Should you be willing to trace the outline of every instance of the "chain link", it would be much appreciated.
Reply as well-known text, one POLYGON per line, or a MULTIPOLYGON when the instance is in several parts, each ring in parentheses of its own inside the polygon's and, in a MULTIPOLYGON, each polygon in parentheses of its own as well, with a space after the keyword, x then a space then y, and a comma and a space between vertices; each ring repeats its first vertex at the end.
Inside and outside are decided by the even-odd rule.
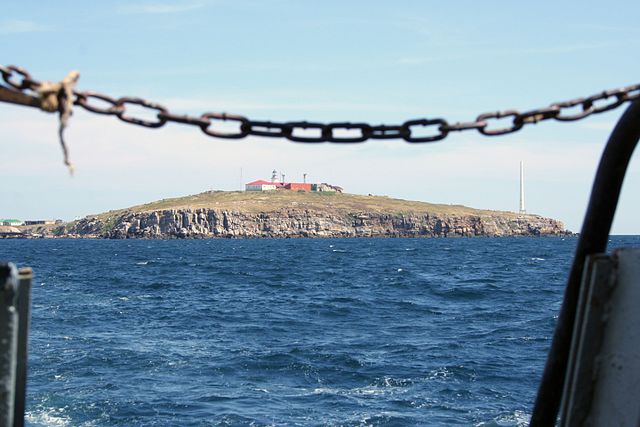
POLYGON ((73 104, 82 106, 85 109, 94 113, 108 115, 116 115, 123 110, 123 106, 118 106, 118 100, 102 94, 87 91, 85 92, 74 92, 76 98, 73 104), (107 108, 89 104, 91 97, 105 102, 111 105, 107 108))
MULTIPOLYGON (((614 109, 623 104, 640 98, 640 84, 605 91, 588 97, 553 103, 549 106, 521 113, 514 109, 480 114, 473 122, 458 122, 450 124, 443 118, 427 118, 410 120, 398 125, 372 125, 365 123, 338 122, 332 123, 315 123, 303 121, 279 122, 251 120, 243 116, 225 113, 207 112, 198 117, 194 116, 173 114, 164 106, 139 98, 128 97, 114 98, 104 94, 88 91, 75 91, 74 104, 94 113, 115 116, 125 122, 151 128, 159 128, 170 122, 197 126, 207 135, 218 138, 237 139, 253 136, 288 139, 292 141, 306 143, 358 143, 373 139, 402 139, 410 143, 426 143, 442 140, 452 132, 475 130, 484 135, 491 136, 503 135, 519 131, 525 126, 547 120, 574 121, 614 109), (155 112, 155 121, 133 116, 126 111, 128 105, 136 105, 155 112), (237 125, 237 131, 220 130, 220 125, 227 122, 237 125), (511 119, 505 127, 494 127, 498 121, 511 119)), ((16 91, 36 91, 41 84, 20 66, 0 66, 0 73, 4 82, 16 91)))
POLYGON ((202 131, 206 134, 214 137, 232 139, 238 139, 246 137, 250 132, 247 127, 249 123, 248 119, 242 116, 234 115, 223 113, 205 113, 199 118, 202 122, 201 127, 202 131), (239 130, 236 132, 223 132, 210 129, 215 126, 211 119, 224 122, 230 121, 239 123, 239 130))
POLYGON ((21 91, 28 89, 30 90, 34 90, 42 84, 35 80, 33 80, 31 76, 27 71, 20 67, 10 65, 10 66, 0 68, 0 72, 4 81, 10 86, 14 89, 21 91), (22 79, 18 82, 15 81, 14 78, 16 74, 22 79))
POLYGON ((115 106, 117 110, 116 115, 119 119, 125 122, 151 128, 156 128, 164 126, 168 120, 162 116, 169 112, 164 106, 150 102, 141 98, 127 97, 122 97, 117 100, 115 106), (126 104, 137 105, 153 110, 157 110, 158 112, 156 121, 151 121, 127 115, 126 104))

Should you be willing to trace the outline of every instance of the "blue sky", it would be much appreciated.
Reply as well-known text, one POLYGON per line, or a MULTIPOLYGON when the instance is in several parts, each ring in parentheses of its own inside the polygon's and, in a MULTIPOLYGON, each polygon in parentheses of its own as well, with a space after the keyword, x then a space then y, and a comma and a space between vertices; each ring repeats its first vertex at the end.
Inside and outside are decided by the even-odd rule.
MULTIPOLYGON (((223 111, 266 120, 351 121, 396 124, 408 119, 444 117, 451 122, 473 120, 479 113, 507 109, 527 110, 611 88, 640 82, 637 51, 640 46, 640 1, 589 2, 405 1, 192 1, 48 2, 5 2, 0 20, 0 64, 25 66, 38 80, 61 80, 72 68, 81 71, 78 89, 143 97, 166 105, 172 112, 198 114, 207 111, 223 111)), ((562 220, 572 231, 579 231, 598 158, 611 129, 623 110, 619 109, 575 123, 545 122, 508 136, 488 138, 472 132, 453 134, 438 144, 410 145, 401 141, 374 141, 345 147, 328 144, 310 146, 255 137, 239 141, 210 139, 193 127, 171 124, 153 131, 77 110, 66 133, 77 174, 71 179, 63 166, 56 138, 56 117, 30 109, 2 104, 0 108, 0 179, 0 217, 68 219, 159 199, 215 189, 232 190, 253 179, 267 178, 274 167, 294 181, 307 172, 309 180, 335 183, 354 193, 366 193, 500 210, 518 210, 518 161, 525 161, 527 210, 562 220)), ((633 158, 612 232, 638 235, 640 168, 633 158)))

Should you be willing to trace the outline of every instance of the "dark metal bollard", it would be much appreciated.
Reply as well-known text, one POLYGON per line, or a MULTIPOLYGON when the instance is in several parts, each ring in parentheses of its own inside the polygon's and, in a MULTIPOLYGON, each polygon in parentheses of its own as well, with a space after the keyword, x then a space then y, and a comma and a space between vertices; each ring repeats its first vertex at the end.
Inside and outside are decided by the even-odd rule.
POLYGON ((18 271, 14 264, 0 264, 0 426, 23 427, 24 421, 27 363, 27 342, 30 313, 30 297, 32 273, 30 269, 22 269, 18 271))
POLYGON ((14 427, 23 427, 26 404, 26 388, 27 372, 28 350, 28 333, 30 321, 31 299, 32 269, 28 268, 20 268, 18 271, 18 295, 17 299, 18 315, 18 342, 16 368, 16 378, 14 408, 14 427))
POLYGON ((18 285, 16 268, 11 264, 0 266, 0 426, 13 426, 14 416, 15 389, 18 331, 17 300, 17 291, 18 285))

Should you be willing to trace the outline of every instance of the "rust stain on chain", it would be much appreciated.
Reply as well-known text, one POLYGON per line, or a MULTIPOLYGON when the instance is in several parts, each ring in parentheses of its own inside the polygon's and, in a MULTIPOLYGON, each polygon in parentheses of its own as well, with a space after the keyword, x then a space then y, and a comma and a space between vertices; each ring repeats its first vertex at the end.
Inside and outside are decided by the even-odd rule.
MULTIPOLYGON (((442 118, 427 118, 408 120, 401 124, 392 125, 343 122, 323 123, 300 121, 279 122, 251 120, 243 116, 209 111, 199 116, 179 115, 171 113, 166 107, 141 98, 127 97, 114 98, 104 94, 88 91, 74 91, 74 104, 94 113, 115 116, 125 122, 145 127, 158 128, 170 122, 192 125, 200 128, 207 135, 218 138, 237 139, 253 136, 276 138, 285 138, 292 141, 306 143, 358 143, 373 139, 402 139, 410 143, 424 143, 442 140, 451 132, 475 130, 489 137, 517 132, 525 126, 547 120, 572 121, 614 109, 627 102, 640 98, 640 84, 608 90, 588 97, 553 103, 549 106, 525 112, 510 110, 491 112, 478 115, 475 121, 451 123, 442 118), (127 115, 127 105, 137 105, 156 112, 154 121, 127 115), (235 122, 238 126, 237 131, 229 132, 216 129, 219 122, 235 122), (490 122, 511 118, 503 128, 494 128, 490 122), (336 130, 354 131, 352 135, 338 136, 336 130), (92 103, 93 99, 108 104, 104 107, 92 103), (313 135, 301 134, 300 130, 313 130, 313 135), (576 108, 580 110, 572 113, 568 111, 576 108), (432 133, 424 135, 427 130, 432 133)), ((34 80, 26 70, 15 66, 0 66, 0 72, 5 83, 17 94, 37 90, 41 82, 34 80)))

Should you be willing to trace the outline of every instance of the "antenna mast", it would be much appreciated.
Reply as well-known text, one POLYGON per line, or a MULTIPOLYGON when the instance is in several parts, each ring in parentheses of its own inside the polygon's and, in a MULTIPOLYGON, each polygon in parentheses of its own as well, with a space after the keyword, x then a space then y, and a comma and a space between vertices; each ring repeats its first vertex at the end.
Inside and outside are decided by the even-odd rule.
POLYGON ((520 161, 520 198, 519 213, 522 214, 526 214, 525 206, 524 189, 524 168, 523 161, 520 161))

